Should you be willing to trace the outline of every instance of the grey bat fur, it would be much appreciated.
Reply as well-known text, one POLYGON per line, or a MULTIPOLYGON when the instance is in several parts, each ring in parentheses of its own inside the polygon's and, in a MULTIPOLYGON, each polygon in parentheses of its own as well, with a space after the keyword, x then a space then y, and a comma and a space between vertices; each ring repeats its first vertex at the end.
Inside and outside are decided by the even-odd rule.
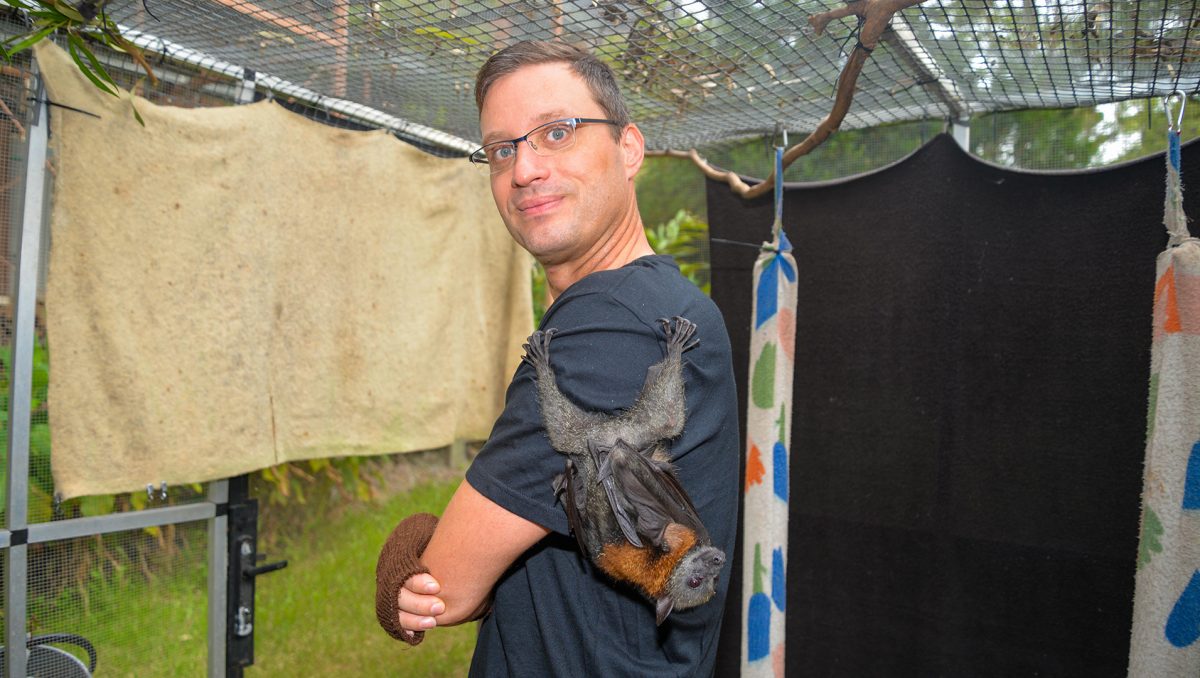
POLYGON ((668 453, 668 442, 682 433, 686 419, 682 354, 699 342, 690 343, 697 327, 682 317, 660 319, 667 341, 667 357, 648 369, 646 381, 632 408, 617 415, 583 411, 559 391, 551 365, 549 347, 556 330, 536 331, 529 339, 524 358, 536 371, 539 402, 551 446, 567 457, 564 473, 556 477, 552 489, 565 508, 569 523, 584 555, 613 578, 631 585, 655 603, 657 623, 661 624, 673 609, 691 608, 711 600, 726 555, 713 544, 685 490, 678 481, 668 453))

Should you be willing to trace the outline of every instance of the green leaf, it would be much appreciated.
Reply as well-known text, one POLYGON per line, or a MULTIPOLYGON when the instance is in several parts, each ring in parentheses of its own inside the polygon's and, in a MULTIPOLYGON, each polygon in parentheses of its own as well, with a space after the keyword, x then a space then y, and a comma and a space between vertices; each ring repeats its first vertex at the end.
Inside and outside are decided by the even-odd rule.
POLYGON ((115 83, 110 84, 103 80, 84 63, 84 58, 87 57, 88 62, 96 65, 105 79, 111 82, 111 79, 99 64, 95 57, 78 36, 71 35, 68 39, 68 52, 82 73, 99 89, 113 96, 118 96, 115 83), (85 57, 80 57, 82 51, 85 57))
POLYGON ((44 364, 39 364, 35 362, 32 375, 32 385, 33 397, 41 402, 45 400, 49 377, 48 367, 44 364))
POLYGON ((115 503, 115 496, 111 495, 100 495, 96 496, 89 496, 81 498, 79 506, 81 514, 86 517, 96 516, 109 514, 113 512, 115 503))
POLYGON ((51 437, 48 424, 44 423, 31 424, 29 436, 30 441, 29 445, 30 449, 31 462, 38 459, 48 460, 51 453, 51 437))
POLYGON ((59 0, 53 0, 53 8, 69 19, 76 22, 82 23, 86 23, 86 20, 80 12, 73 7, 66 3, 59 0))
POLYGON ((145 123, 142 117, 135 106, 133 104, 132 97, 130 100, 131 108, 132 108, 135 120, 143 127, 145 127, 145 123))
POLYGON ((58 26, 53 24, 32 33, 26 35, 17 42, 4 50, 6 57, 10 58, 14 55, 28 48, 42 40, 55 31, 58 26))
POLYGON ((87 47, 83 40, 79 38, 79 46, 84 56, 90 64, 93 70, 102 80, 111 85, 116 89, 117 87, 115 80, 109 75, 95 55, 87 47))

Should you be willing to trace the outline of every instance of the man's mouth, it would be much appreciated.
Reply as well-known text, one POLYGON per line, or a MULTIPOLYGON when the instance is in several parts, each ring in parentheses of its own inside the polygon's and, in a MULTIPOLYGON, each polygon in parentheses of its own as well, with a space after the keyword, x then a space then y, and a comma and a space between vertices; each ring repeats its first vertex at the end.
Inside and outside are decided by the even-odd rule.
POLYGON ((554 209, 563 199, 559 196, 541 196, 539 197, 529 198, 519 201, 516 205, 518 211, 525 216, 536 216, 554 209))

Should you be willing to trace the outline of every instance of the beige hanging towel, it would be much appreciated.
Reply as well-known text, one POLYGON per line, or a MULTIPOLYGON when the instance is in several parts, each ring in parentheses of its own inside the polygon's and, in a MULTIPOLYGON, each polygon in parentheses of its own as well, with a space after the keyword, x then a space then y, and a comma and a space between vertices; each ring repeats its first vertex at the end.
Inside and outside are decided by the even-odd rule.
POLYGON ((410 451, 487 437, 531 326, 528 256, 512 242, 495 210, 485 177, 463 161, 430 157, 383 132, 344 131, 317 124, 269 102, 227 108, 189 109, 158 106, 122 91, 120 99, 96 90, 58 47, 39 44, 36 54, 51 100, 98 116, 51 107, 55 185, 46 309, 51 369, 49 401, 54 485, 63 498, 225 478, 290 460, 410 451), (134 104, 146 126, 134 120, 134 104))

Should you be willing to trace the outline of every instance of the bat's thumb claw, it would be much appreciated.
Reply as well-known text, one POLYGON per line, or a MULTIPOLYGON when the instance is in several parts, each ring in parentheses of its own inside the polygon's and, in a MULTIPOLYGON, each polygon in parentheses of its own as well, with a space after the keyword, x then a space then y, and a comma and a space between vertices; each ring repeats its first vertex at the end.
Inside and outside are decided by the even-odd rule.
POLYGON ((661 625, 673 609, 674 601, 669 595, 656 600, 656 625, 662 626, 661 625))

